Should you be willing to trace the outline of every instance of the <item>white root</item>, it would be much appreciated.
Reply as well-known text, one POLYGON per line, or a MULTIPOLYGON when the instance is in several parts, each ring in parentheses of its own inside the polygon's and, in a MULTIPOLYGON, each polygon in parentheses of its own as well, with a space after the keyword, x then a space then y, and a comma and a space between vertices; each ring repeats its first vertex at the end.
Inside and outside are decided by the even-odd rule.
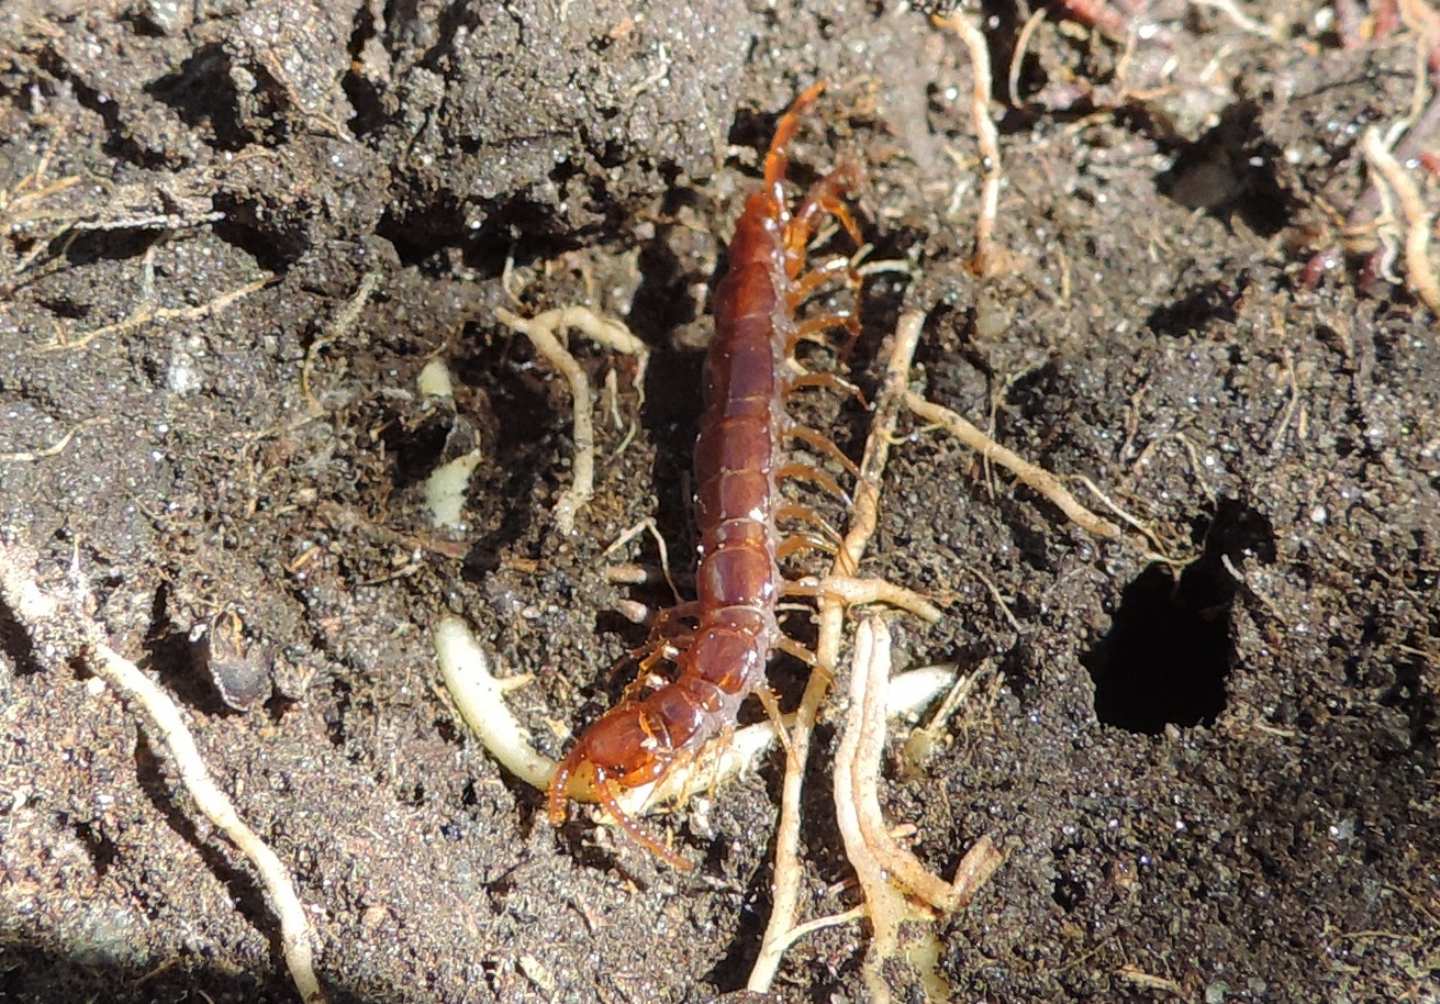
POLYGON ((970 58, 972 70, 971 111, 984 178, 976 227, 976 248, 973 265, 975 273, 983 277, 992 276, 1003 270, 1005 256, 994 247, 993 233, 998 215, 999 194, 1004 177, 998 142, 998 132, 990 116, 992 77, 988 46, 983 35, 967 15, 958 12, 953 15, 933 18, 934 25, 954 31, 966 48, 970 58))
MULTIPOLYGON (((802 869, 798 858, 804 772, 813 730, 832 676, 826 672, 812 672, 790 731, 792 752, 782 785, 781 813, 776 838, 772 910, 758 955, 747 981, 747 990, 768 992, 795 926, 802 869)), ((865 446, 848 533, 832 566, 832 574, 842 575, 846 569, 857 569, 877 524, 880 485, 905 393, 912 360, 925 319, 925 313, 913 310, 900 316, 892 344, 885 382, 876 404, 875 417, 865 446)), ((837 661, 844 622, 845 602, 822 588, 817 599, 819 626, 816 650, 819 665, 832 668, 837 661)))
POLYGON ((869 617, 857 628, 850 684, 850 707, 834 765, 834 799, 838 823, 847 854, 860 882, 874 933, 862 972, 872 1001, 886 1004, 891 996, 880 969, 884 961, 899 952, 900 923, 916 916, 906 894, 945 915, 961 908, 1000 865, 1002 857, 985 835, 962 860, 952 884, 935 875, 891 836, 880 810, 878 783, 886 731, 886 698, 890 683, 891 643, 888 627, 877 617, 869 617))
POLYGON ((176 704, 132 662, 109 647, 98 624, 82 613, 84 594, 62 600, 45 594, 34 580, 35 554, 18 544, 0 540, 0 597, 37 643, 57 653, 57 660, 79 655, 126 699, 142 709, 147 727, 157 733, 176 764, 181 779, 199 809, 254 865, 280 924, 282 949, 292 980, 304 1004, 323 1004, 326 998, 314 971, 311 927, 288 870, 266 843, 241 819, 227 795, 214 783, 176 704))
POLYGON ((490 672, 490 660, 463 620, 454 616, 445 616, 437 623, 432 634, 443 681, 467 725, 490 753, 510 772, 540 790, 547 789, 555 763, 533 748, 527 733, 504 702, 508 681, 498 679, 490 672))
POLYGON ((496 317, 511 329, 526 335, 539 355, 562 374, 570 388, 572 399, 572 417, 575 448, 573 461, 574 483, 562 495, 555 509, 556 524, 566 536, 573 532, 576 515, 594 495, 595 443, 590 386, 582 368, 556 335, 559 330, 574 329, 601 345, 638 358, 636 386, 641 388, 642 400, 645 370, 648 362, 648 348, 620 321, 600 316, 582 305, 552 309, 527 320, 503 308, 496 308, 496 317))
POLYGON ((1387 148, 1377 128, 1373 126, 1367 129, 1362 140, 1362 150, 1369 166, 1394 193, 1406 221, 1405 264, 1410 286, 1434 315, 1440 316, 1440 285, 1428 256, 1431 227, 1431 215, 1426 209, 1414 183, 1387 148))

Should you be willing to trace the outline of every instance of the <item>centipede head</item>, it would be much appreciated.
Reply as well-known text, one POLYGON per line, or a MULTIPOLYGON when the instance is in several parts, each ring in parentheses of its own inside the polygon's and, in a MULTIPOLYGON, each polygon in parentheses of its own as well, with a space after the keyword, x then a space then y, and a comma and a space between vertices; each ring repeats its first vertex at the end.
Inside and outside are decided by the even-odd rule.
POLYGON ((599 803, 629 838, 680 870, 689 870, 694 866, 642 830, 620 806, 617 799, 620 792, 647 784, 659 778, 673 765, 673 754, 660 752, 638 708, 632 704, 622 704, 605 715, 583 734, 552 775, 547 795, 548 815, 553 826, 564 822, 566 802, 571 799, 599 803))

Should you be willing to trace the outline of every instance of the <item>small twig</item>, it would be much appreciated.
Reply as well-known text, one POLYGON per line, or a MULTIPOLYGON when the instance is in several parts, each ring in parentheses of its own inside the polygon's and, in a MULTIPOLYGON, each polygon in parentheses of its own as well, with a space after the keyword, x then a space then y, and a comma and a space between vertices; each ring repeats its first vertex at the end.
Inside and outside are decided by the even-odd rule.
POLYGON ((663 576, 671 591, 677 605, 682 602, 679 591, 671 574, 668 559, 668 548, 653 517, 646 517, 626 531, 602 552, 600 560, 605 560, 641 533, 648 531, 655 542, 660 556, 663 576))
POLYGON ((983 35, 965 15, 958 14, 933 18, 932 22, 938 27, 950 29, 958 35, 968 51, 972 69, 971 111, 984 175, 980 208, 976 228, 976 252, 971 266, 978 276, 987 277, 997 274, 1003 268, 1003 261, 993 246, 993 233, 998 213, 999 193, 1003 178, 997 131, 989 113, 992 75, 988 48, 983 35))
POLYGON ((184 308, 157 308, 150 304, 144 304, 122 320, 93 329, 74 339, 58 339, 54 342, 39 346, 36 350, 43 353, 79 350, 100 337, 132 330, 154 321, 185 320, 198 320, 221 312, 236 301, 267 286, 277 280, 275 275, 267 275, 262 278, 220 295, 202 304, 184 308))
POLYGON ((60 439, 50 446, 34 451, 0 452, 0 462, 33 462, 58 455, 66 448, 77 433, 89 426, 109 423, 110 418, 106 416, 99 416, 80 421, 70 428, 60 439))
POLYGON ((289 873, 276 854, 240 818, 229 798, 213 781, 176 704, 133 663, 110 648, 98 624, 84 614, 84 593, 64 603, 42 592, 34 578, 35 554, 22 545, 0 541, 0 597, 18 621, 29 631, 38 645, 72 656, 83 656, 99 675, 117 689, 123 697, 137 704, 172 756, 184 784, 200 811, 254 864, 280 923, 282 949, 292 980, 305 1004, 323 1004, 326 998, 314 973, 310 925, 289 873))
POLYGON ((1234 0, 1190 0, 1191 6, 1213 9, 1229 18, 1242 31, 1262 37, 1272 42, 1281 43, 1283 39, 1277 27, 1264 25, 1245 14, 1236 4, 1234 0))
POLYGON ((1376 127, 1370 126, 1362 138, 1362 150, 1370 167, 1382 178, 1395 195, 1408 225, 1405 246, 1407 276, 1411 287, 1433 314, 1440 316, 1440 286, 1428 257, 1431 224, 1430 217, 1412 180, 1386 148, 1376 127))
POLYGON ((1033 33, 1047 13, 1047 7, 1042 5, 1038 7, 1027 19, 1017 37, 1009 68, 1007 83, 1009 101, 1012 107, 1022 107, 1019 98, 1019 80, 1025 53, 1033 33))
POLYGON ((1109 510, 1139 533, 1155 550, 1146 552, 1146 557, 1174 566, 1189 564, 1190 558, 1174 559, 1165 550, 1160 540, 1148 526, 1113 500, 1088 477, 1080 475, 1074 478, 1081 483, 1105 505, 1109 510))
POLYGON ((1271 441, 1270 451, 1273 455, 1281 448, 1290 424, 1299 404, 1300 394, 1293 361, 1288 346, 1282 346, 1281 350, 1285 368, 1285 375, 1289 392, 1287 402, 1278 425, 1271 441))
POLYGON ((1044 469, 1030 463, 992 439, 953 411, 928 401, 918 393, 907 391, 904 398, 906 406, 920 418, 944 429, 968 447, 1009 470, 1022 482, 1048 499, 1074 523, 1096 536, 1108 539, 1121 538, 1122 532, 1118 526, 1096 515, 1078 502, 1056 477, 1044 469))
POLYGON ((566 379, 572 394, 572 416, 575 450, 573 462, 574 482, 562 495, 555 509, 557 526, 565 536, 573 532, 576 514, 594 495, 595 444, 590 387, 582 368, 556 336, 556 330, 575 329, 599 344, 637 357, 636 385, 639 389, 642 407, 645 370, 648 362, 648 349, 622 322, 599 316, 584 306, 552 309, 527 320, 501 307, 496 308, 496 317, 508 327, 527 336, 537 352, 566 379))
POLYGON ((346 334, 358 320, 367 302, 377 287, 381 276, 379 272, 372 271, 365 273, 356 291, 327 327, 322 335, 314 340, 308 348, 301 368, 300 381, 301 393, 309 413, 314 416, 322 415, 324 408, 312 391, 311 380, 314 365, 320 349, 331 344, 346 334))
POLYGON ((967 569, 983 584, 1009 624, 1015 632, 1017 639, 1024 637, 1024 631, 1005 600, 991 579, 977 568, 972 566, 967 569))

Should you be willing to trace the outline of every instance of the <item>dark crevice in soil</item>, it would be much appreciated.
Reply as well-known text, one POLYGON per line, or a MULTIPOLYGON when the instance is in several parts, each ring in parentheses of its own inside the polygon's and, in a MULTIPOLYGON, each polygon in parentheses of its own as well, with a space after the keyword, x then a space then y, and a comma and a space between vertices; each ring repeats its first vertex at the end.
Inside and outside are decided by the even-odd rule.
POLYGON ((160 241, 162 234, 154 229, 124 228, 84 231, 61 242, 67 262, 72 268, 105 260, 125 260, 141 256, 153 245, 160 241))
POLYGON ((555 407, 544 374, 522 369, 515 357, 525 339, 512 339, 502 342, 498 352, 494 346, 475 344, 473 353, 451 360, 456 378, 463 386, 488 388, 489 407, 502 419, 495 431, 495 438, 485 447, 486 459, 471 478, 470 511, 498 513, 499 518, 478 526, 462 572, 466 581, 477 582, 497 569, 503 553, 528 535, 535 507, 513 503, 533 498, 536 486, 547 478, 568 478, 571 472, 555 467, 552 458, 570 450, 555 445, 554 434, 570 429, 566 411, 555 407), (476 488, 485 485, 483 494, 476 488))
POLYGON ((341 86, 354 112, 346 125, 357 139, 376 131, 388 122, 383 103, 384 89, 355 68, 360 65, 365 45, 376 38, 377 28, 369 5, 361 4, 356 11, 353 28, 347 48, 352 58, 351 68, 341 78, 341 86))
POLYGON ((85 848, 91 859, 97 879, 103 879, 116 859, 118 853, 118 849, 113 839, 98 830, 97 827, 86 821, 73 821, 69 824, 71 830, 85 848))
POLYGON ((171 607, 170 589, 162 584, 157 590, 151 606, 150 621, 144 641, 145 666, 159 674, 175 697, 188 707, 207 715, 224 714, 228 710, 216 690, 197 668, 188 636, 188 626, 175 623, 171 607))
POLYGON ((52 52, 46 52, 39 60, 40 66, 57 80, 66 83, 72 88, 77 103, 100 117, 104 124, 107 135, 103 150, 116 158, 146 169, 160 169, 168 163, 164 156, 141 146, 128 133, 120 104, 95 89, 90 83, 83 79, 59 56, 52 52))
POLYGON ((217 211, 225 213, 226 218, 214 225, 213 232, 217 238, 249 255, 260 267, 277 274, 283 274, 310 249, 309 237, 298 226, 290 233, 283 227, 259 225, 254 204, 228 192, 218 192, 214 198, 214 206, 217 211))
POLYGON ((186 125, 197 127, 208 124, 216 149, 237 152, 260 139, 240 121, 238 98, 230 75, 231 59, 219 42, 196 49, 192 56, 184 61, 176 72, 156 79, 145 87, 146 92, 174 110, 186 125))
MULTIPOLYGON (((0 602, 0 649, 7 657, 16 674, 28 676, 39 672, 41 668, 36 660, 34 644, 27 629, 17 620, 9 607, 0 602)), ((6 680, 0 675, 0 697, 3 697, 6 680)))
POLYGON ((1240 585, 1221 559, 1229 558, 1235 567, 1242 567, 1244 554, 1268 563, 1274 561, 1274 534, 1262 515, 1237 500, 1224 500, 1204 535, 1205 545, 1202 555, 1182 571, 1177 581, 1165 567, 1151 566, 1125 588, 1111 631, 1081 658, 1094 680, 1096 718, 1103 724, 1142 734, 1160 734, 1169 725, 1188 727, 1213 724, 1226 705, 1226 679, 1234 661, 1230 614, 1240 585))
MULTIPOLYGON (((502 202, 464 208, 443 202, 422 205, 417 212, 401 213, 388 209, 375 231, 393 244, 404 266, 423 266, 449 248, 459 249, 465 266, 478 272, 478 278, 489 279, 500 277, 508 258, 519 264, 552 259, 596 240, 595 231, 572 231, 555 216, 554 209, 520 194, 502 202), (478 229, 465 229, 464 220, 477 214, 483 221, 478 229)), ((438 262, 439 271, 451 271, 450 261, 438 262)))

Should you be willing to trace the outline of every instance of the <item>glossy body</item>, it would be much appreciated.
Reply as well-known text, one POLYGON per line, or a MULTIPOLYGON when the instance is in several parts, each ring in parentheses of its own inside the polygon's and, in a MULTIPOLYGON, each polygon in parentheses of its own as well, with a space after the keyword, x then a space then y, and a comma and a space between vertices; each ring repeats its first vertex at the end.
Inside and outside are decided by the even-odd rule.
MULTIPOLYGON (((782 535, 777 529, 779 460, 790 425, 784 408, 786 363, 798 330, 793 310, 816 283, 797 283, 811 229, 822 212, 835 212, 836 193, 853 182, 853 170, 837 171, 817 184, 793 215, 788 210, 782 185, 787 166, 784 151, 801 111, 817 98, 823 85, 815 85, 800 96, 780 121, 765 163, 764 185, 749 197, 728 249, 728 269, 713 295, 715 330, 704 368, 704 408, 694 454, 700 548, 694 630, 684 637, 674 680, 643 696, 621 702, 584 732, 557 769, 549 790, 551 821, 563 820, 566 797, 600 801, 633 838, 678 867, 687 863, 634 827, 615 803, 615 792, 652 782, 735 721, 741 703, 764 683, 766 662, 781 635, 774 610, 785 584, 778 565, 782 535)), ((847 212, 840 217, 852 234, 855 228, 847 212)))

